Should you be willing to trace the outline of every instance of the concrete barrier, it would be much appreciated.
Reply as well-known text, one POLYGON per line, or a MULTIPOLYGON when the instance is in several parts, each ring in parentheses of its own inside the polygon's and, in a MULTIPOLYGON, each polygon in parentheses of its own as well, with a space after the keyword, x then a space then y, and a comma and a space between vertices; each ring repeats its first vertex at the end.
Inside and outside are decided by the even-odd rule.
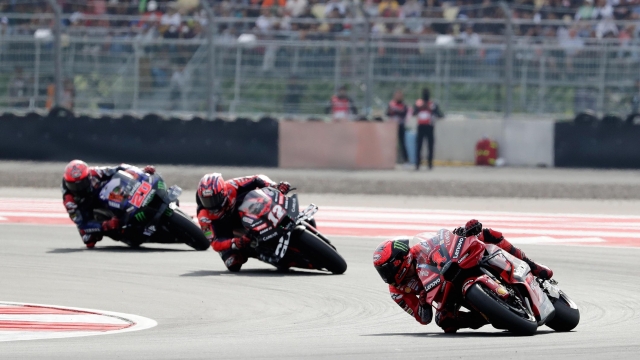
POLYGON ((309 122, 294 122, 284 121, 279 124, 279 167, 284 168, 337 169, 393 169, 396 163, 397 137, 397 131, 396 124, 390 123, 347 122, 335 123, 309 122))
POLYGON ((502 144, 503 152, 507 165, 514 166, 537 166, 554 167, 554 146, 555 122, 550 120, 512 120, 505 122, 504 133, 502 144))
POLYGON ((465 119, 463 120, 445 120, 437 122, 435 130, 435 151, 434 158, 439 161, 452 162, 475 163, 475 145, 484 135, 499 142, 499 156, 505 159, 508 166, 554 166, 554 122, 549 120, 511 120, 507 121, 500 119, 465 119))
MULTIPOLYGON (((500 147, 502 144, 503 125, 501 120, 472 119, 456 120, 445 120, 437 121, 435 128, 435 148, 434 159, 438 161, 452 162, 475 163, 475 144, 485 135, 498 141, 500 147)), ((501 153, 502 148, 498 150, 501 153)))

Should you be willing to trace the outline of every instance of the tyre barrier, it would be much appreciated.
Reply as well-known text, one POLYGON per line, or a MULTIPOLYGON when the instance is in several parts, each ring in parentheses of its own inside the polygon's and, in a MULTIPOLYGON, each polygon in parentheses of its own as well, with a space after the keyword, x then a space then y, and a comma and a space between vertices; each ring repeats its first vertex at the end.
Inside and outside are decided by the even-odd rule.
POLYGON ((145 115, 142 119, 127 115, 116 117, 105 115, 99 118, 76 116, 69 112, 57 110, 45 116, 35 113, 29 113, 23 116, 6 113, 0 115, 0 158, 11 160, 66 161, 77 157, 94 162, 115 162, 247 166, 278 167, 278 122, 271 118, 263 118, 258 121, 245 120, 232 122, 219 119, 209 121, 199 118, 184 120, 176 118, 166 119, 156 114, 145 115))

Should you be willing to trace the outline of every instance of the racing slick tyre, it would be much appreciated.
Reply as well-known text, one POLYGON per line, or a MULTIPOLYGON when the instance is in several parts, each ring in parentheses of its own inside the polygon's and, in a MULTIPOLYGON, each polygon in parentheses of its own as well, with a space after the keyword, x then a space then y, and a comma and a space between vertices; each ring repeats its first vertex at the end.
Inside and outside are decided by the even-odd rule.
POLYGON ((172 234, 189 246, 199 251, 203 251, 208 249, 210 245, 210 241, 205 236, 199 226, 194 223, 190 217, 178 209, 175 209, 172 214, 167 220, 167 226, 172 234))
POLYGON ((309 231, 305 230, 299 234, 298 241, 298 245, 302 253, 309 257, 312 263, 318 267, 323 268, 334 274, 343 274, 347 268, 347 262, 332 247, 309 231))
POLYGON ((560 298, 555 300, 553 303, 555 310, 555 317, 545 325, 556 331, 561 332, 567 332, 573 330, 578 324, 580 319, 580 315, 579 311, 576 306, 575 308, 568 304, 564 297, 560 295, 560 298))
POLYGON ((474 307, 485 316, 490 323, 495 327, 499 329, 506 329, 518 335, 533 335, 537 331, 538 325, 536 319, 522 309, 516 309, 496 296, 491 296, 490 291, 484 289, 479 284, 475 284, 466 292, 466 300, 474 307), (520 310, 520 314, 516 313, 515 310, 520 310))

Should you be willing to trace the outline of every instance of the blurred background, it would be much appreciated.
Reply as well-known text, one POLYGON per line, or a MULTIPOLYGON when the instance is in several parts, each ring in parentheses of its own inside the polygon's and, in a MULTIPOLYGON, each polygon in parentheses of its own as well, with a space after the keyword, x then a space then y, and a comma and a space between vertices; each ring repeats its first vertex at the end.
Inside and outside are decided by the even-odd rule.
MULTIPOLYGON (((435 164, 473 164, 494 146, 486 165, 640 167, 635 115, 640 105, 640 0, 525 0, 511 1, 469 0, 180 0, 5 0, 0 3, 0 108, 8 121, 15 118, 39 119, 44 116, 84 118, 85 122, 101 118, 210 120, 214 122, 240 119, 250 127, 263 121, 262 130, 237 129, 239 143, 231 135, 209 136, 209 142, 233 141, 217 159, 198 162, 243 166, 243 161, 223 161, 241 146, 243 135, 256 131, 253 144, 262 141, 264 128, 271 127, 278 142, 255 150, 275 152, 256 165, 297 167, 364 168, 393 168, 397 163, 416 162, 415 119, 406 117, 407 133, 396 137, 396 127, 384 123, 399 121, 388 116, 389 103, 395 91, 401 90, 409 108, 421 95, 423 87, 431 90, 431 97, 448 116, 435 127, 435 164), (347 163, 317 162, 300 154, 322 129, 299 126, 310 119, 328 124, 337 119, 330 99, 340 95, 350 102, 348 119, 372 124, 368 129, 351 122, 335 124, 314 147, 327 146, 325 158, 351 151, 354 159, 347 163), (370 162, 355 158, 363 152, 380 152, 370 162), (407 159, 396 151, 399 142, 406 142, 407 159), (335 149, 336 144, 355 143, 355 149, 335 149), (358 136, 370 144, 362 148, 358 136)), ((62 159, 48 150, 27 157, 15 148, 6 148, 4 158, 62 159)), ((7 138, 15 138, 8 128, 4 131, 7 138)), ((69 131, 80 131, 74 122, 69 131)), ((97 154, 96 160, 112 160, 97 154)))

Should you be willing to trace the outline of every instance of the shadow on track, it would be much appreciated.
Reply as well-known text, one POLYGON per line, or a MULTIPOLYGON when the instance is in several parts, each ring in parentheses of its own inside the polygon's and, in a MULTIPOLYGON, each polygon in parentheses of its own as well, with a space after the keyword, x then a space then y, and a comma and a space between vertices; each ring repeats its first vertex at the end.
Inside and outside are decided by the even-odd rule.
MULTIPOLYGON (((495 337, 521 337, 507 331, 496 332, 468 331, 463 330, 463 332, 448 334, 443 332, 405 333, 388 333, 370 334, 360 335, 363 336, 367 336, 386 337, 395 336, 418 337, 434 337, 457 338, 480 338, 484 337, 488 338, 495 337)), ((553 330, 538 330, 534 336, 555 333, 553 330)))
POLYGON ((134 248, 126 246, 105 246, 101 247, 96 247, 92 249, 84 248, 80 247, 76 248, 58 248, 47 251, 47 253, 54 254, 60 254, 82 252, 86 251, 89 252, 105 252, 128 253, 135 253, 168 252, 179 252, 194 251, 196 250, 183 249, 161 248, 142 247, 134 248))
POLYGON ((235 276, 258 277, 273 277, 296 276, 313 276, 332 275, 329 273, 319 272, 303 271, 290 269, 286 271, 275 269, 249 269, 245 270, 242 270, 238 272, 231 272, 227 270, 198 270, 180 275, 182 277, 195 277, 218 276, 235 276))

